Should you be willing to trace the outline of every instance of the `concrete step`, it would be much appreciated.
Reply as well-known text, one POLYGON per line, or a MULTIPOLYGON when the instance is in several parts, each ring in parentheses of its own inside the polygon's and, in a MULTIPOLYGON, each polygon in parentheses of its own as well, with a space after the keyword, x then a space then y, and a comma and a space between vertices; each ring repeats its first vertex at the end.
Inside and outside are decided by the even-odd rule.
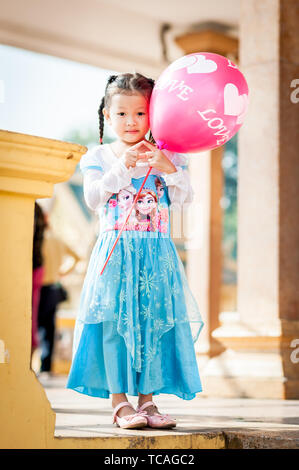
MULTIPOLYGON (((61 448, 73 447, 74 439, 85 448, 176 449, 253 449, 257 448, 272 449, 299 449, 299 400, 288 400, 213 398, 202 398, 199 393, 194 400, 186 401, 171 395, 159 395, 153 398, 161 412, 168 413, 176 417, 178 423, 176 428, 169 430, 155 430, 147 427, 141 430, 124 430, 112 424, 112 413, 111 400, 90 397, 65 388, 66 376, 40 377, 39 379, 56 414, 55 436, 59 439, 61 448), (80 443, 84 437, 84 445, 80 443)), ((132 405, 137 405, 137 397, 127 396, 132 405)))

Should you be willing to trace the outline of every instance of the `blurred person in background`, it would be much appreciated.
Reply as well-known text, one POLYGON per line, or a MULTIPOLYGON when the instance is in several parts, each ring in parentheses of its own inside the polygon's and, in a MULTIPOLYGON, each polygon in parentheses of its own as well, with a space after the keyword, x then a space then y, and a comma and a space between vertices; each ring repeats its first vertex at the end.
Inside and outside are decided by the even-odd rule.
POLYGON ((68 295, 66 290, 61 284, 61 277, 65 276, 75 269, 77 264, 81 259, 70 247, 70 246, 57 236, 54 232, 50 224, 48 214, 44 214, 46 226, 42 250, 44 262, 44 272, 43 283, 41 291, 38 315, 38 328, 41 356, 40 371, 39 376, 46 378, 51 376, 52 359, 55 335, 55 322, 56 312, 58 304, 68 299, 68 295), (70 256, 74 259, 72 266, 64 272, 60 271, 66 256, 70 256))
POLYGON ((43 268, 44 261, 42 251, 45 227, 45 221, 44 214, 39 204, 35 201, 34 222, 33 251, 33 262, 32 285, 32 338, 31 357, 39 345, 38 330, 38 311, 40 299, 40 293, 42 285, 44 272, 44 266, 43 268))

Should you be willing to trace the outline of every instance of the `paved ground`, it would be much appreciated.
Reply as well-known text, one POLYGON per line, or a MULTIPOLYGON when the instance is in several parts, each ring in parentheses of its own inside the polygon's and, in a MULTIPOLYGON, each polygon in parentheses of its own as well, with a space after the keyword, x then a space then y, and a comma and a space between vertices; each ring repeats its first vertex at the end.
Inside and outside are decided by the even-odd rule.
MULTIPOLYGON (((123 430, 112 424, 112 413, 111 400, 89 397, 71 390, 65 389, 66 377, 55 377, 50 379, 40 378, 52 407, 56 414, 56 420, 55 437, 131 437, 171 436, 176 439, 180 436, 188 434, 195 435, 201 434, 207 437, 218 438, 224 443, 224 447, 233 448, 299 448, 299 400, 281 400, 200 398, 200 393, 194 400, 186 401, 170 395, 160 395, 154 398, 160 411, 171 414, 177 418, 178 422, 177 427, 171 430, 155 430, 148 428, 141 430, 123 430)), ((136 406, 137 397, 128 396, 129 400, 136 406)))

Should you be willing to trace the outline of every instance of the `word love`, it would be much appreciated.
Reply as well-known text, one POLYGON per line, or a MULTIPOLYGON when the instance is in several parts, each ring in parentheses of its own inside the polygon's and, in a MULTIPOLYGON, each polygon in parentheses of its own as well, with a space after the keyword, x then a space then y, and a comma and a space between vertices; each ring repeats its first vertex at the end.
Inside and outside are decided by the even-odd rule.
POLYGON ((219 117, 212 117, 206 116, 210 113, 216 113, 216 110, 212 109, 208 109, 202 112, 200 111, 196 111, 201 117, 204 121, 207 121, 207 125, 212 129, 220 129, 216 132, 214 132, 215 137, 216 136, 221 136, 221 138, 216 140, 217 145, 221 145, 228 141, 230 136, 230 132, 224 124, 223 119, 219 117))
POLYGON ((182 100, 185 101, 189 100, 189 98, 188 94, 192 93, 194 91, 191 87, 184 83, 184 79, 180 81, 175 79, 169 79, 171 80, 161 81, 156 83, 155 87, 160 90, 166 90, 168 87, 168 93, 174 92, 179 90, 179 93, 176 94, 177 97, 182 100))

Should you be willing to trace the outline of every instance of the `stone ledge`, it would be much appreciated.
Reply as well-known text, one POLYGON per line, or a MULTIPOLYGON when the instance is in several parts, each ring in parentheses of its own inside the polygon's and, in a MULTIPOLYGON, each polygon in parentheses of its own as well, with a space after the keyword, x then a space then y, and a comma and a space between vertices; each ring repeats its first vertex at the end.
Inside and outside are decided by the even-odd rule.
POLYGON ((25 195, 34 194, 38 197, 49 197, 51 193, 50 189, 54 183, 66 181, 72 174, 81 157, 88 149, 84 146, 56 140, 2 130, 0 130, 0 160, 1 182, 1 189, 6 192, 20 193, 25 195))
POLYGON ((157 435, 157 431, 151 430, 149 430, 145 436, 146 431, 139 432, 138 435, 118 436, 84 437, 80 436, 69 438, 55 435, 55 448, 70 448, 91 449, 95 448, 108 449, 225 449, 225 438, 222 432, 218 432, 205 431, 198 433, 183 432, 170 434, 169 432, 158 431, 165 435, 157 435))
POLYGON ((245 432, 237 429, 238 430, 230 430, 223 433, 225 440, 225 448, 228 449, 299 449, 299 431, 297 430, 293 432, 278 432, 259 430, 245 432))
MULTIPOLYGON (((185 401, 170 395, 159 395, 154 398, 160 410, 176 416, 178 423, 177 428, 170 430, 154 430, 150 428, 139 430, 124 430, 112 424, 110 400, 91 397, 86 396, 65 388, 66 377, 60 376, 41 381, 45 387, 46 393, 56 416, 55 438, 50 443, 55 448, 66 448, 143 449, 231 449, 280 448, 299 449, 299 403, 295 400, 206 398, 200 393, 193 401, 185 401)), ((128 399, 134 404, 137 397, 128 399)))
POLYGON ((267 430, 257 430, 231 429, 219 431, 218 429, 203 430, 196 432, 190 432, 190 430, 181 428, 179 432, 148 430, 150 431, 139 431, 138 435, 118 436, 84 437, 79 434, 70 438, 55 435, 55 440, 58 448, 77 448, 130 449, 299 449, 299 430, 284 432, 279 432, 267 430))

